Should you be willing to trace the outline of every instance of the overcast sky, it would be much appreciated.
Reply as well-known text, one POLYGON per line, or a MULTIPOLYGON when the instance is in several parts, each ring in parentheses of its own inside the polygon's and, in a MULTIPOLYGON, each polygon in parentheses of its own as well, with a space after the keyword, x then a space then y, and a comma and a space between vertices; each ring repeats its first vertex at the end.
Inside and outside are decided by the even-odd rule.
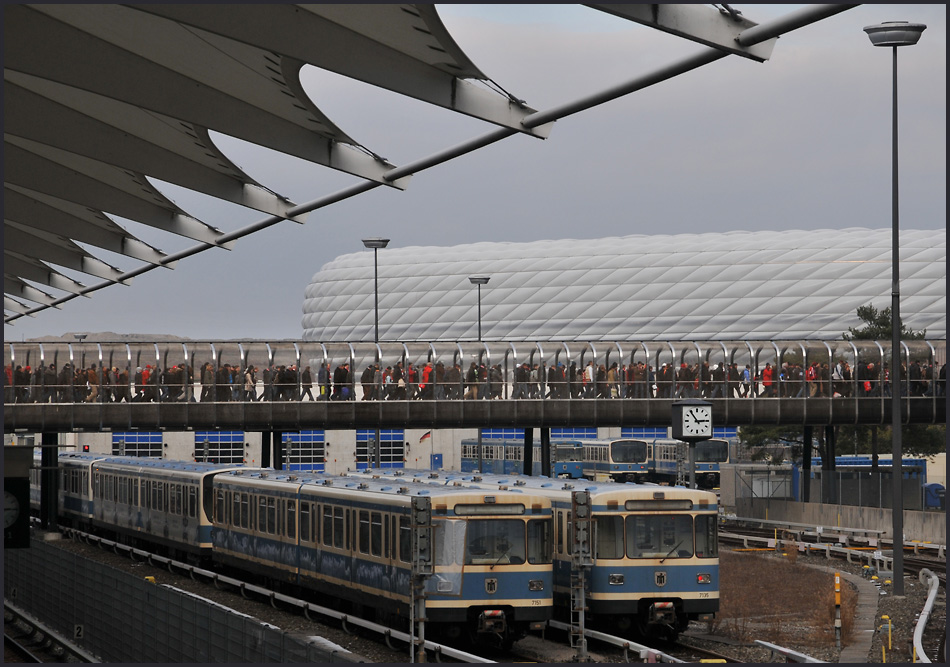
MULTIPOLYGON (((406 192, 383 187, 310 214, 304 226, 288 221, 238 241, 233 251, 215 249, 135 278, 129 287, 113 286, 3 327, 6 341, 72 332, 167 334, 197 338, 300 339, 304 289, 321 266, 342 254, 363 251, 361 238, 378 235, 392 239, 390 247, 680 233, 890 226, 891 49, 872 47, 862 27, 900 19, 928 25, 918 45, 899 50, 901 228, 944 229, 946 222, 946 5, 863 5, 781 37, 766 64, 734 56, 557 122, 546 141, 518 135, 414 176, 406 192)), ((651 72, 704 47, 579 5, 438 5, 450 33, 474 63, 503 88, 541 111, 651 72)), ((490 131, 494 126, 311 68, 302 80, 317 105, 351 137, 400 166, 490 131)), ((221 136, 222 149, 254 178, 299 203, 315 200, 353 184, 355 178, 221 136)), ((163 183, 158 185, 187 212, 227 232, 264 217, 163 183)), ((195 244, 125 221, 119 222, 169 254, 195 244)), ((731 5, 759 24, 802 5, 738 5, 731 5)), ((94 253, 125 269, 135 265, 97 249, 94 253)), ((90 286, 99 280, 63 271, 90 286)), ((386 250, 378 254, 382 280, 386 250)))

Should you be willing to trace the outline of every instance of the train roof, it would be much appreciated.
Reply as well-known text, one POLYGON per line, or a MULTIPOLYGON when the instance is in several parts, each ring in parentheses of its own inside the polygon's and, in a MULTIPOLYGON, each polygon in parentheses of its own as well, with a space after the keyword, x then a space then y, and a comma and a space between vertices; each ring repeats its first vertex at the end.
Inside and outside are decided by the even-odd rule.
POLYGON ((95 461, 95 467, 102 469, 109 468, 131 468, 188 473, 204 474, 238 469, 255 470, 262 470, 257 468, 248 469, 239 464, 229 464, 170 460, 153 457, 108 456, 95 461))
POLYGON ((655 484, 606 482, 598 482, 586 480, 567 480, 542 476, 532 476, 513 474, 471 473, 449 471, 370 469, 355 473, 361 478, 394 479, 409 479, 431 484, 476 484, 484 489, 487 485, 508 491, 520 489, 528 493, 537 493, 552 498, 569 498, 572 491, 586 491, 596 498, 621 498, 631 499, 654 498, 658 492, 667 496, 671 494, 677 498, 690 498, 697 504, 717 504, 716 495, 712 492, 677 486, 663 486, 655 484))
MULTIPOLYGON (((377 477, 350 472, 338 475, 305 472, 300 474, 290 474, 279 471, 257 471, 235 470, 216 477, 216 483, 225 485, 231 483, 277 489, 319 490, 329 494, 358 492, 391 496, 424 496, 440 499, 473 495, 485 495, 486 488, 473 484, 463 483, 457 486, 448 486, 417 478, 408 478, 393 476, 377 477)), ((540 500, 547 500, 543 495, 519 488, 499 490, 508 501, 517 496, 526 497, 535 505, 540 500)))

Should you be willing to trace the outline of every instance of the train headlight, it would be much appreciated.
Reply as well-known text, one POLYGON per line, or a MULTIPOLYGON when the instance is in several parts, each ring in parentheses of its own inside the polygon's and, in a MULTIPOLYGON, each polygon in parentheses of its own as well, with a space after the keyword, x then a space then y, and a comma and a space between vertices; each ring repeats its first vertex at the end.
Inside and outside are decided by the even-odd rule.
POLYGON ((697 575, 697 584, 711 584, 711 575, 707 573, 701 573, 697 575))
POLYGON ((437 591, 440 593, 448 593, 452 592, 453 588, 452 582, 448 580, 440 580, 437 584, 437 591))
POLYGON ((544 590, 544 580, 529 580, 529 591, 535 592, 544 590))
POLYGON ((623 585, 625 580, 625 579, 623 574, 608 574, 608 585, 623 585))

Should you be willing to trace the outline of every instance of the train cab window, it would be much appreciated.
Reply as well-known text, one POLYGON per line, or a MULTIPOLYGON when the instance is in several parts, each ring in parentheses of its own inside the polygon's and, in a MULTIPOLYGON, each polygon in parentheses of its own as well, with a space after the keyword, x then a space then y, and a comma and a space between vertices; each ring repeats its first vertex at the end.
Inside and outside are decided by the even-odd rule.
POLYGON ((717 516, 709 515, 704 515, 695 517, 695 530, 696 556, 700 558, 714 558, 718 557, 718 531, 717 516))
POLYGON ((692 519, 689 515, 635 515, 626 517, 626 532, 627 554, 630 558, 687 558, 693 555, 693 542, 692 519))
POLYGON ((410 523, 408 517, 399 517, 398 533, 399 547, 399 560, 407 563, 411 561, 411 540, 410 523))
POLYGON ((287 501, 286 522, 286 536, 292 539, 296 539, 296 505, 295 501, 291 500, 287 501))
POLYGON ((619 516, 597 516, 596 521, 596 531, 595 558, 600 559, 618 559, 624 557, 624 535, 623 518, 619 516))

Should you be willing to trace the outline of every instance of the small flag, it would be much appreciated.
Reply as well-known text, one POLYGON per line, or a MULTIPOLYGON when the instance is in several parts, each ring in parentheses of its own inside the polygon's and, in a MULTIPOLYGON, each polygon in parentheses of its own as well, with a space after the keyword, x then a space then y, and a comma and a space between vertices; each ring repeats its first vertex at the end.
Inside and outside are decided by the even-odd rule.
POLYGON ((424 435, 420 437, 419 442, 421 443, 427 439, 431 438, 431 431, 427 431, 424 435))

